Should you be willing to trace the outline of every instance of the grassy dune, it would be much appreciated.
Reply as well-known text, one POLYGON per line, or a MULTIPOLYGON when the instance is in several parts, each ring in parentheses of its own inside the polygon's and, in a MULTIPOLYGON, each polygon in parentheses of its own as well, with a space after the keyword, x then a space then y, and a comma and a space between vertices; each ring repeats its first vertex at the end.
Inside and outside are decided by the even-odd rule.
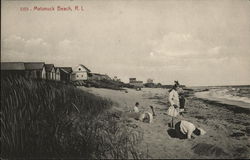
POLYGON ((13 79, 15 78, 1 78, 1 142, 2 148, 1 153, 1 157, 6 158, 39 158, 64 158, 68 157, 75 158, 140 158, 138 152, 134 147, 141 140, 141 134, 130 130, 117 121, 115 116, 110 112, 108 112, 112 105, 111 101, 80 90, 72 86, 53 82, 28 80, 23 78, 13 79))

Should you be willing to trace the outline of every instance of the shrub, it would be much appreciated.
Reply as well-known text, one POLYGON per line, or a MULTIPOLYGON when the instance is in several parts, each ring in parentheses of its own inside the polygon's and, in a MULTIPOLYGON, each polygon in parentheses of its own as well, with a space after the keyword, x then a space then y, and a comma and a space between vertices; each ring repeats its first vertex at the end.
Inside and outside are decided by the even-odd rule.
POLYGON ((62 158, 66 157, 87 158, 127 158, 130 156, 138 158, 138 152, 132 144, 138 142, 140 138, 129 138, 134 134, 125 127, 121 127, 114 119, 110 118, 109 114, 104 114, 106 110, 112 106, 112 102, 108 100, 83 91, 72 86, 54 82, 29 80, 24 78, 18 78, 8 77, 1 80, 1 156, 5 158, 18 157, 33 158, 37 157, 42 158, 53 158, 57 157, 62 158))

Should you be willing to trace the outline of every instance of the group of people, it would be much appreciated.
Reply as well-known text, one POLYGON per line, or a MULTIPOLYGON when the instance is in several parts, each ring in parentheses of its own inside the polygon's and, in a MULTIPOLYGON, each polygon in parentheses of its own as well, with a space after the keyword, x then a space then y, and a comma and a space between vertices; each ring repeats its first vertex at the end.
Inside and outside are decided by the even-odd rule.
POLYGON ((183 116, 185 104, 184 92, 183 91, 180 87, 180 85, 178 81, 175 81, 175 83, 172 89, 169 90, 169 98, 170 106, 168 109, 167 114, 172 117, 172 122, 170 126, 175 129, 177 136, 178 137, 182 139, 186 139, 184 138, 190 139, 195 136, 192 135, 200 136, 198 135, 204 135, 206 132, 202 129, 196 126, 192 123, 185 120, 183 120, 183 116), (176 117, 181 117, 182 120, 178 121, 174 126, 174 118, 176 117))
MULTIPOLYGON (((200 128, 195 126, 194 124, 183 119, 184 117, 183 115, 185 112, 185 99, 183 90, 180 87, 179 81, 175 81, 175 83, 172 88, 172 89, 169 90, 169 96, 168 101, 169 99, 170 106, 167 111, 167 114, 172 117, 172 123, 170 123, 170 127, 175 129, 176 135, 178 137, 181 139, 185 139, 186 138, 190 139, 196 135, 196 136, 203 135, 207 132, 200 128), (181 119, 183 120, 181 120, 174 124, 174 118, 181 119)), ((152 113, 148 111, 144 112, 140 111, 139 106, 140 105, 137 101, 132 111, 138 115, 136 119, 145 122, 152 123, 153 119, 156 115, 153 106, 150 106, 152 113)))
POLYGON ((144 112, 145 111, 140 111, 139 106, 140 105, 139 102, 136 102, 134 107, 133 109, 134 113, 135 113, 137 114, 136 119, 144 122, 151 123, 153 122, 153 117, 157 116, 156 115, 154 109, 153 105, 152 107, 151 105, 150 108, 152 112, 152 113, 148 111, 144 112))

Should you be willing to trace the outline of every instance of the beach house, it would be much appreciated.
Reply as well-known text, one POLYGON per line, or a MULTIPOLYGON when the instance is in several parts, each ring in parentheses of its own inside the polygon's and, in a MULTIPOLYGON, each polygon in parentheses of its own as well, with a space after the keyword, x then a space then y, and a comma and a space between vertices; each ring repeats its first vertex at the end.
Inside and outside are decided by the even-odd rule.
POLYGON ((64 82, 70 82, 71 78, 71 74, 73 71, 71 67, 59 67, 60 71, 60 80, 64 82))
POLYGON ((129 78, 129 84, 135 87, 136 88, 142 88, 143 86, 143 81, 137 81, 136 78, 129 78))
POLYGON ((26 62, 24 63, 25 69, 25 76, 26 78, 39 79, 46 79, 45 63, 43 62, 26 62))
POLYGON ((55 79, 56 81, 60 81, 61 79, 60 68, 59 67, 55 67, 55 79))
POLYGON ((77 66, 73 68, 73 71, 71 75, 71 79, 72 81, 76 81, 87 80, 89 77, 91 71, 85 66, 81 64, 77 65, 77 66))
POLYGON ((144 84, 145 87, 153 88, 156 87, 154 83, 153 84, 153 79, 149 78, 148 80, 147 78, 147 83, 144 84))
POLYGON ((147 79, 147 83, 153 83, 153 79, 149 78, 147 79))
POLYGON ((23 76, 24 78, 25 74, 25 67, 23 62, 1 62, 1 77, 12 76, 23 76))
POLYGON ((56 73, 55 69, 54 64, 45 64, 46 78, 48 80, 55 80, 55 71, 56 73))
POLYGON ((45 64, 44 62, 1 62, 1 76, 10 76, 8 75, 17 76, 22 76, 27 78, 38 79, 46 79, 45 64))
POLYGON ((117 76, 114 76, 113 80, 119 82, 121 82, 121 78, 120 80, 117 76))

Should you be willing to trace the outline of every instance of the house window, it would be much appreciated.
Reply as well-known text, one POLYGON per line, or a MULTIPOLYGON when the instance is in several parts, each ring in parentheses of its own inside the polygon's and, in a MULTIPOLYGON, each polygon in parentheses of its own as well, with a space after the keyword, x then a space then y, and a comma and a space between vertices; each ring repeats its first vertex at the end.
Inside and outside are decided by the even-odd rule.
POLYGON ((78 78, 78 75, 77 76, 78 78))
POLYGON ((83 75, 80 76, 83 77, 83 75))
POLYGON ((81 69, 82 68, 79 68, 79 72, 81 69))

